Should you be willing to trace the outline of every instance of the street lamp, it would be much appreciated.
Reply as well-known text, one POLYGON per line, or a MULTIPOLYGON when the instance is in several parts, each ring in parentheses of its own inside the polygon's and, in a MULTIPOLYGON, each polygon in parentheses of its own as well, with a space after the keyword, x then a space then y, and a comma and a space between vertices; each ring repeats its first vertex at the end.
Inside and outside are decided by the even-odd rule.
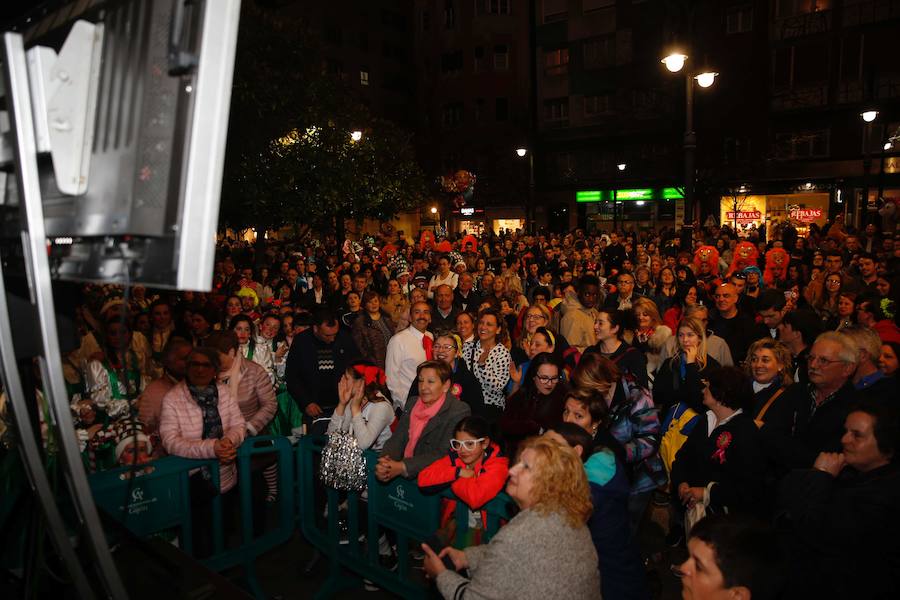
MULTIPOLYGON (((686 107, 685 128, 683 145, 684 149, 684 211, 685 215, 682 227, 682 248, 692 249, 693 245, 693 230, 694 208, 693 204, 695 169, 696 133, 694 129, 693 101, 694 93, 694 80, 702 88, 708 88, 713 85, 719 73, 709 70, 704 70, 693 75, 688 71, 686 75, 686 107)), ((676 52, 671 54, 660 60, 670 72, 678 72, 682 70, 688 57, 684 54, 676 52)))
MULTIPOLYGON (((869 187, 869 178, 871 167, 871 132, 872 124, 878 117, 878 111, 872 109, 868 109, 859 114, 864 122, 863 141, 863 187, 860 205, 856 207, 853 213, 853 224, 857 225, 858 221, 857 216, 859 212, 865 210, 868 205, 869 187)), ((882 160, 884 155, 884 150, 882 150, 882 160)))
MULTIPOLYGON (((618 206, 617 197, 618 178, 616 177, 614 180, 613 193, 613 232, 615 232, 617 227, 618 206)), ((627 167, 627 163, 623 162, 616 165, 619 172, 623 173, 627 167)))
POLYGON ((681 71, 684 66, 688 56, 684 54, 676 52, 673 52, 661 60, 668 70, 673 73, 681 71))
POLYGON ((350 136, 352 141, 354 142, 358 142, 362 139, 363 133, 363 132, 359 130, 355 130, 351 132, 350 136))
POLYGON ((435 234, 437 233, 439 224, 438 209, 435 205, 430 208, 430 212, 433 217, 433 226, 435 234))
POLYGON ((527 155, 528 163, 528 169, 529 173, 528 178, 529 184, 526 208, 526 232, 534 227, 534 213, 533 215, 535 181, 534 180, 534 153, 529 151, 527 147, 519 147, 514 151, 519 158, 525 158, 527 155))
POLYGON ((619 171, 623 171, 626 169, 627 165, 626 163, 619 163, 618 162, 617 167, 619 171))
POLYGON ((704 72, 699 74, 694 77, 700 87, 704 88, 708 88, 713 85, 715 79, 719 74, 716 72, 704 72))

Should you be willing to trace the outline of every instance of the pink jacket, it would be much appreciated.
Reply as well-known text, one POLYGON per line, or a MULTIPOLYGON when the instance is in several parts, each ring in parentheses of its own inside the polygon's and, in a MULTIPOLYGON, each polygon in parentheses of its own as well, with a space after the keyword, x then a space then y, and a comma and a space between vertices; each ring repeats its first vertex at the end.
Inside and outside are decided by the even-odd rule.
MULTIPOLYGON (((168 454, 191 459, 202 459, 217 458, 214 451, 215 439, 201 439, 203 426, 201 409, 193 399, 185 382, 180 382, 163 397, 159 431, 163 446, 168 454)), ((240 446, 245 436, 246 424, 236 401, 232 398, 226 385, 218 384, 218 407, 225 437, 230 438, 236 448, 240 446)), ((236 468, 234 463, 226 465, 220 464, 220 486, 222 492, 226 492, 236 485, 236 468)))

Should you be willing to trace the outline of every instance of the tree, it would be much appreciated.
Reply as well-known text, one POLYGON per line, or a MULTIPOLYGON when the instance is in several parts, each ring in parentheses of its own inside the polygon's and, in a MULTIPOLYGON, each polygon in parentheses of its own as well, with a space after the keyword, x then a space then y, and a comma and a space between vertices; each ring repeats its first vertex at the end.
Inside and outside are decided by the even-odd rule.
POLYGON ((315 37, 294 21, 287 21, 245 2, 238 44, 220 222, 235 228, 253 227, 261 231, 294 224, 317 231, 333 227, 342 239, 344 219, 389 218, 420 205, 425 194, 425 178, 416 161, 409 134, 391 122, 375 117, 338 79, 321 73, 315 37), (350 138, 353 131, 361 131, 360 140, 350 138))

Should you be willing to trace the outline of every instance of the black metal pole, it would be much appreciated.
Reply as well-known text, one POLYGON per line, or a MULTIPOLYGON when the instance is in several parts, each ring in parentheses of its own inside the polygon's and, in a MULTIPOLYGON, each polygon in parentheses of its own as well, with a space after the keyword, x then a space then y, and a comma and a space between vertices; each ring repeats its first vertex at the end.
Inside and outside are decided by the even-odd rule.
POLYGON ((871 154, 870 149, 871 141, 871 122, 866 122, 864 128, 864 143, 863 172, 863 184, 861 200, 859 205, 854 212, 854 220, 853 225, 859 227, 863 219, 862 217, 868 209, 869 182, 869 178, 871 167, 871 154))
POLYGON ((681 234, 681 246, 683 250, 692 251, 693 243, 694 197, 696 134, 694 130, 693 105, 693 82, 689 71, 686 75, 686 115, 684 139, 684 217, 681 234))

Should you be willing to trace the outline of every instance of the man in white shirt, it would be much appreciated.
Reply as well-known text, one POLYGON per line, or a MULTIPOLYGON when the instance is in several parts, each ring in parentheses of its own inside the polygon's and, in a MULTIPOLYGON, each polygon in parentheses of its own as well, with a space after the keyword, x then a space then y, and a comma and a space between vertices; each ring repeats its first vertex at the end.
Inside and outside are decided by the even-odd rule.
POLYGON ((392 336, 388 343, 385 363, 386 383, 393 399, 394 408, 403 409, 412 383, 415 378, 418 365, 426 360, 426 345, 430 350, 433 337, 427 329, 431 322, 431 307, 425 302, 417 302, 410 307, 411 326, 392 336), (427 337, 428 341, 423 340, 427 337))

